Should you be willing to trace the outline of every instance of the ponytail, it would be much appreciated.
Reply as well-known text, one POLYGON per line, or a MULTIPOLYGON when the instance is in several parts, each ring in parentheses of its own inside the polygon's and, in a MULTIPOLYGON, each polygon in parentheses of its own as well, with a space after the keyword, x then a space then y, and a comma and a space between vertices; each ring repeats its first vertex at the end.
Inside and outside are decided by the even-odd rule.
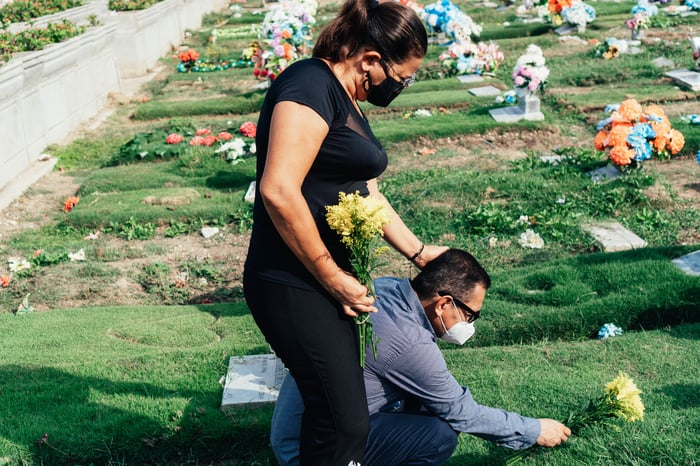
POLYGON ((413 10, 396 1, 362 0, 345 0, 340 12, 321 32, 313 51, 313 57, 326 58, 333 62, 337 62, 353 56, 365 47, 378 51, 387 62, 394 63, 402 63, 412 58, 423 58, 427 52, 427 35, 424 25, 413 10))

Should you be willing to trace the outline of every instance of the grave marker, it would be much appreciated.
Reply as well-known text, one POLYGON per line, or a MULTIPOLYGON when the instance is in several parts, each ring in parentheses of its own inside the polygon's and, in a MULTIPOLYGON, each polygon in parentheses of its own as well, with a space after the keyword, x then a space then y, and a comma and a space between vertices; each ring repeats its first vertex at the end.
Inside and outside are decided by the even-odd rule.
POLYGON ((488 86, 477 87, 469 89, 470 93, 478 97, 493 96, 500 95, 502 90, 490 85, 488 86))
POLYGON ((281 360, 273 354, 257 355, 237 357, 230 357, 228 371, 225 380, 221 409, 270 403, 274 403, 277 399, 281 385, 285 376, 286 370, 281 360))
POLYGON ((664 75, 670 77, 675 82, 681 86, 688 88, 693 91, 700 91, 700 73, 686 69, 681 69, 664 73, 664 75))
POLYGON ((467 75, 462 75, 455 77, 462 83, 472 83, 483 82, 484 78, 480 75, 474 74, 469 74, 467 75))
POLYGON ((604 252, 616 252, 645 247, 647 243, 635 234, 616 222, 602 222, 582 226, 587 231, 600 243, 603 248, 604 252))
POLYGON ((680 269, 687 274, 695 276, 700 276, 700 250, 691 253, 672 260, 672 263, 680 269))

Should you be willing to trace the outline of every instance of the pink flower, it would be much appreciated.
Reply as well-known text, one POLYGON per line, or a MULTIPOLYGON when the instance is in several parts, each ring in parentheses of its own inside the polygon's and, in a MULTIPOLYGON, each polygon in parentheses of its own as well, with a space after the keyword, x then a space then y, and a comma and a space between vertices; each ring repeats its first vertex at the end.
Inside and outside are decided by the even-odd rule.
POLYGON ((165 140, 166 144, 178 144, 184 140, 183 136, 179 134, 175 133, 172 133, 167 136, 165 140))
POLYGON ((520 77, 519 75, 514 78, 514 82, 516 86, 521 86, 525 84, 525 80, 521 75, 520 77))
POLYGON ((205 143, 205 139, 201 136, 195 136, 190 140, 189 145, 193 146, 204 145, 205 143))
POLYGON ((196 136, 204 136, 212 134, 211 129, 201 128, 196 131, 196 136))
POLYGON ((211 146, 212 145, 217 141, 217 137, 213 135, 209 135, 205 137, 204 136, 203 145, 207 146, 211 146))
POLYGON ((225 141, 229 140, 233 138, 232 134, 231 134, 227 132, 221 132, 218 134, 218 138, 221 140, 225 141))
POLYGON ((249 121, 244 123, 240 126, 239 130, 243 136, 248 137, 254 138, 256 135, 256 125, 249 121))

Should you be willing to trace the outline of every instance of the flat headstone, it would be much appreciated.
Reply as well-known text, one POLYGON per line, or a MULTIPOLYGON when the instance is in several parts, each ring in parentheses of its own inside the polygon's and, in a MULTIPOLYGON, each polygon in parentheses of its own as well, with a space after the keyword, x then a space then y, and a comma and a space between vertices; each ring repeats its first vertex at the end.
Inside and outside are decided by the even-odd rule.
POLYGON ((479 97, 500 95, 502 91, 494 86, 487 86, 477 87, 469 89, 469 92, 474 95, 479 97))
POLYGON ((582 227, 587 231, 602 245, 604 252, 614 252, 640 248, 645 247, 647 243, 635 234, 616 222, 603 222, 586 225, 582 227))
POLYGON ((651 64, 657 68, 673 68, 675 65, 673 61, 665 57, 659 57, 651 61, 651 64))
POLYGON ((587 175, 589 175, 594 183, 598 183, 604 181, 614 179, 620 176, 621 172, 618 168, 613 165, 606 165, 595 170, 588 172, 587 175))
POLYGON ((630 47, 627 52, 627 54, 635 55, 640 54, 641 54, 643 50, 639 47, 630 47))
POLYGON ((530 23, 544 23, 545 21, 543 17, 533 17, 529 18, 523 19, 523 22, 527 24, 530 23))
POLYGON ((472 83, 483 82, 484 78, 480 75, 474 74, 469 74, 467 75, 462 75, 455 77, 462 83, 472 83))
POLYGON ((257 405, 276 402, 286 370, 281 360, 273 354, 230 357, 224 386, 221 409, 243 406, 257 405))
POLYGON ((700 276, 700 250, 691 253, 672 260, 671 262, 687 274, 695 276, 700 276))
POLYGON ((521 120, 536 121, 544 121, 544 116, 542 112, 532 113, 524 113, 516 106, 511 107, 507 107, 492 109, 488 111, 496 121, 500 123, 513 123, 521 120))
POLYGON ((680 16, 682 17, 693 16, 698 14, 698 12, 694 11, 683 11, 685 12, 681 12, 680 16))
POLYGON ((578 32, 578 28, 572 25, 564 25, 555 29, 554 32, 559 35, 563 35, 578 32))
POLYGON ((488 1, 484 1, 482 4, 483 7, 490 8, 496 8, 500 5, 499 4, 494 2, 488 1))
POLYGON ((681 86, 688 88, 693 91, 700 91, 700 73, 686 69, 681 69, 664 73, 665 76, 672 78, 675 82, 681 86))

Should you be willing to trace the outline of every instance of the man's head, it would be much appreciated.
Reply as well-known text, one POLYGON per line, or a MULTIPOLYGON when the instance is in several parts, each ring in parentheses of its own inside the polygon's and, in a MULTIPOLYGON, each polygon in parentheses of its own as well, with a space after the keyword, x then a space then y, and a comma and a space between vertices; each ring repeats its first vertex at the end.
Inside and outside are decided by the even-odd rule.
POLYGON ((450 249, 426 265, 411 282, 412 287, 418 296, 438 337, 460 345, 474 333, 473 323, 479 316, 486 292, 491 283, 489 275, 470 253, 458 249, 450 249))

